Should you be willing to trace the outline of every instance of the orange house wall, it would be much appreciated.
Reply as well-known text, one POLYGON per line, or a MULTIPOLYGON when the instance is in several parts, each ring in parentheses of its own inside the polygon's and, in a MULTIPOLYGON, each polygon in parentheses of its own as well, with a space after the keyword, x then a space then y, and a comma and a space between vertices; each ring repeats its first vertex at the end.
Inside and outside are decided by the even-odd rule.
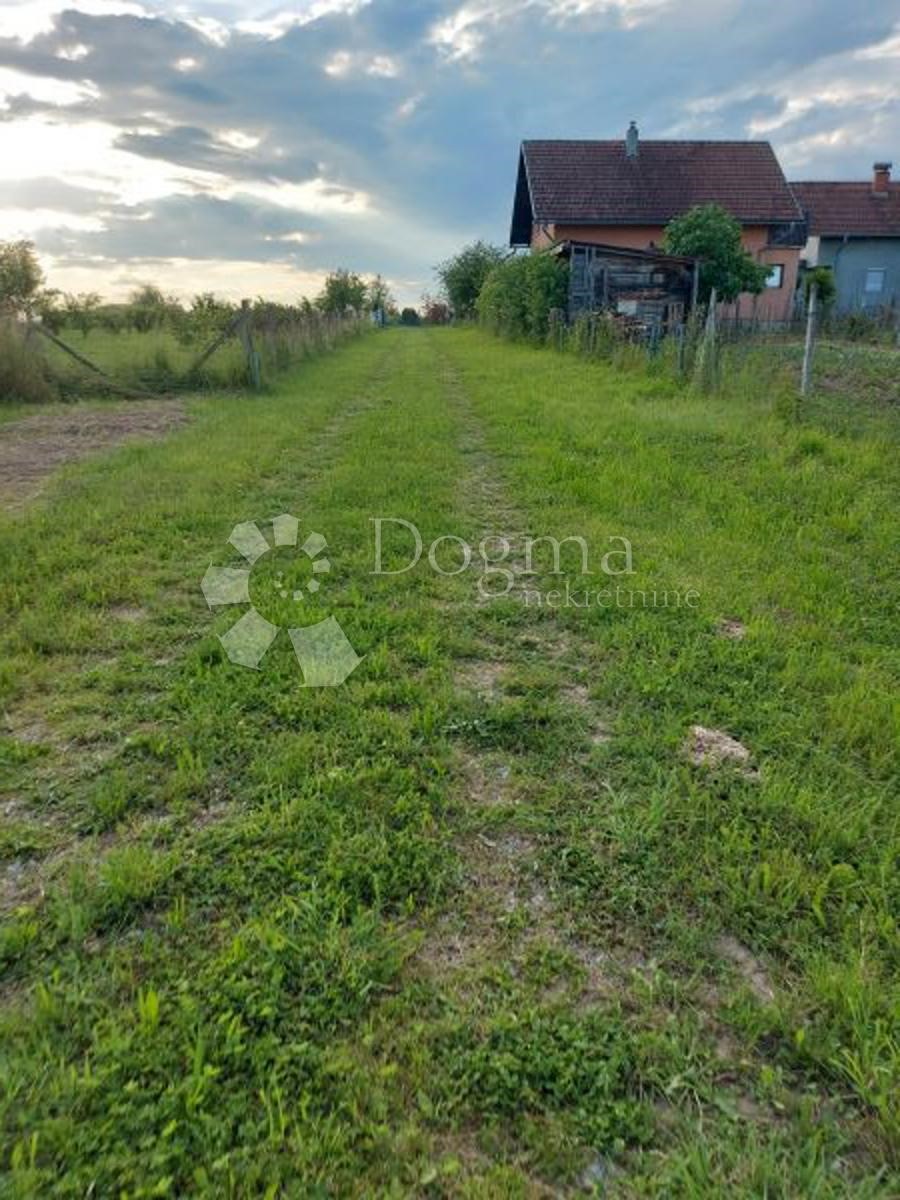
MULTIPOLYGON (((766 289, 756 300, 755 312, 760 319, 779 321, 788 319, 791 314, 800 256, 800 248, 780 247, 768 247, 768 228, 764 226, 745 226, 742 230, 742 243, 756 261, 771 265, 782 264, 784 268, 782 286, 776 289, 766 289)), ((664 237, 664 226, 589 226, 547 224, 533 226, 532 249, 539 249, 558 241, 572 240, 638 249, 661 248, 664 237)), ((745 293, 737 301, 737 316, 750 318, 754 313, 754 297, 745 293)), ((721 306, 729 316, 735 311, 732 305, 721 306)))

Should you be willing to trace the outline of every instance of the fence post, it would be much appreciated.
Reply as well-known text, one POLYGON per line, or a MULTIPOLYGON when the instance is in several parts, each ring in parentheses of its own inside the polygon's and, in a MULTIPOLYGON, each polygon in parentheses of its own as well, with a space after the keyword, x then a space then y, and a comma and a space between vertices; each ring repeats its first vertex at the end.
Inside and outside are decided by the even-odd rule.
POLYGON ((259 389, 261 385, 260 357, 254 346, 252 336, 252 312, 249 299, 242 299, 241 304, 241 318, 238 328, 239 337, 246 356, 249 376, 254 389, 259 389))
POLYGON ((705 390, 709 387, 714 387, 716 375, 716 310, 717 296, 716 289, 712 287, 709 298, 704 332, 698 353, 694 376, 695 381, 699 380, 701 387, 705 390))
POLYGON ((801 375, 800 392, 802 396, 807 395, 810 387, 813 355, 815 320, 816 316, 818 288, 815 280, 810 287, 807 310, 807 317, 804 350, 801 375))

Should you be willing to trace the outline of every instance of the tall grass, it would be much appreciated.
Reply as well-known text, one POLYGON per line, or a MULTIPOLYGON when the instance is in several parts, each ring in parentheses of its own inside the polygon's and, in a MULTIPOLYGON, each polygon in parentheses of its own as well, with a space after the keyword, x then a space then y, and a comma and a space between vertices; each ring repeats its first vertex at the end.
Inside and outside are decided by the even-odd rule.
POLYGON ((0 319, 0 404, 49 402, 57 398, 57 393, 49 377, 46 359, 33 344, 29 343, 21 327, 13 321, 0 319))

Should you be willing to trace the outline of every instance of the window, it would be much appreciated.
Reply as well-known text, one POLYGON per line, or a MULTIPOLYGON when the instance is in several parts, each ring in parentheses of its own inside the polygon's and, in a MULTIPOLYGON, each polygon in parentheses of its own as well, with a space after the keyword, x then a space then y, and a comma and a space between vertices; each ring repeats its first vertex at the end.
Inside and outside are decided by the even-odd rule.
POLYGON ((783 284, 783 280, 784 268, 783 264, 771 264, 769 273, 766 279, 766 288, 780 288, 783 284))
POLYGON ((877 293, 881 293, 884 289, 886 270, 883 268, 870 268, 866 270, 864 291, 870 294, 877 293))

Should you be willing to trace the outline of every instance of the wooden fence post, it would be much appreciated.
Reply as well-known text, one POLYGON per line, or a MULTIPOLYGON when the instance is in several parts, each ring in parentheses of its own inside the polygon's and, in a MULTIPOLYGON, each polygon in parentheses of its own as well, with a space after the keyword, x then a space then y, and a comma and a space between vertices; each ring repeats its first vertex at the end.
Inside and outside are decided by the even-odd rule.
POLYGON ((247 359, 248 373, 253 387, 258 390, 261 385, 260 357, 254 346, 252 335, 252 312, 249 299, 243 299, 241 303, 241 318, 238 328, 238 333, 247 359))
POLYGON ((802 396, 807 395, 810 387, 813 355, 814 337, 818 289, 815 281, 811 284, 808 299, 805 341, 801 375, 800 392, 802 396))

